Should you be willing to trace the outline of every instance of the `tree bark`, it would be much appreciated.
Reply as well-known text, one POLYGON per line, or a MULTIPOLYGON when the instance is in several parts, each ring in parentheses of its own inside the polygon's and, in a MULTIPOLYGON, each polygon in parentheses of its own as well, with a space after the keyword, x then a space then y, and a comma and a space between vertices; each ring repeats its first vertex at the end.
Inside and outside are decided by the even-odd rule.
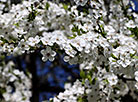
POLYGON ((32 53, 32 54, 26 56, 27 66, 29 70, 29 71, 32 75, 32 90, 31 88, 32 92, 32 96, 30 100, 32 101, 30 102, 39 102, 39 95, 38 82, 39 84, 37 75, 36 62, 36 56, 37 58, 36 53, 32 53))

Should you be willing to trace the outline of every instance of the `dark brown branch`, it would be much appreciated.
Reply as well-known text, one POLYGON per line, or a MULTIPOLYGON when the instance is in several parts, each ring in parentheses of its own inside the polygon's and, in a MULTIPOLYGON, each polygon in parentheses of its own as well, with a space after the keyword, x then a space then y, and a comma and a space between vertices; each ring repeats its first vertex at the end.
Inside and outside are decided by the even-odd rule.
POLYGON ((124 77, 124 74, 120 75, 116 75, 118 76, 118 79, 122 79, 124 82, 131 81, 136 81, 135 78, 128 78, 124 77))
POLYGON ((38 82, 37 72, 35 71, 37 71, 36 68, 36 62, 35 64, 36 58, 36 53, 31 53, 31 54, 26 56, 27 66, 29 70, 32 75, 32 93, 31 102, 39 102, 39 95, 38 82))

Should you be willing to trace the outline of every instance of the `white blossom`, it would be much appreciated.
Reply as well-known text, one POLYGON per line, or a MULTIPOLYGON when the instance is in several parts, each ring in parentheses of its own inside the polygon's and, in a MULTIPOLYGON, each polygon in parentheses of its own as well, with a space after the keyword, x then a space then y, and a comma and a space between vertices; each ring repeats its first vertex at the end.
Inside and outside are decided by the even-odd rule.
MULTIPOLYGON (((12 56, 20 55, 26 52, 30 53, 38 49, 43 49, 39 52, 42 54, 42 60, 45 61, 49 60, 54 61, 57 52, 61 51, 65 53, 64 60, 65 62, 69 62, 69 64, 80 64, 80 69, 85 70, 87 75, 83 78, 82 82, 77 80, 72 86, 68 86, 64 92, 53 98, 53 102, 60 102, 64 99, 67 102, 77 102, 78 98, 85 96, 88 102, 92 100, 96 102, 99 101, 99 102, 112 101, 119 102, 121 97, 125 95, 130 91, 133 97, 135 97, 134 90, 138 89, 138 75, 137 70, 138 66, 138 62, 137 58, 138 54, 138 45, 137 36, 135 35, 138 25, 138 14, 129 9, 125 11, 126 13, 124 14, 123 8, 127 8, 128 1, 123 0, 122 2, 113 0, 110 1, 109 8, 105 4, 105 0, 74 0, 76 5, 68 5, 66 9, 63 4, 56 4, 48 0, 44 0, 38 4, 40 6, 33 6, 33 12, 31 5, 35 1, 23 1, 22 4, 12 5, 11 10, 7 13, 3 14, 1 10, 0 13, 0 58, 3 53, 9 55, 14 55, 12 56), (130 82, 126 80, 126 82, 121 81, 120 76, 123 75, 127 78, 135 78, 135 82, 130 82), (88 10, 88 14, 82 10, 81 12, 76 8, 79 6, 85 6, 89 6, 88 10), (34 18, 30 13, 36 13, 34 18), (122 8, 122 3, 125 5, 122 8)), ((6 92, 2 94, 6 101, 13 102, 22 102, 22 92, 26 98, 25 102, 29 102, 29 98, 32 96, 29 89, 31 87, 30 83, 30 79, 25 76, 24 73, 12 68, 14 64, 10 62, 6 65, 0 67, 0 78, 3 80, 0 80, 0 87, 6 88, 6 92), (15 86, 17 86, 15 93, 11 95, 11 88, 5 84, 5 80, 7 84, 9 81, 14 83, 15 86), (19 76, 24 82, 19 83, 18 78, 19 76), (25 87, 29 88, 25 91, 25 87)), ((131 0, 130 3, 132 6, 133 10, 135 10, 135 5, 131 0)))
POLYGON ((138 82, 138 71, 137 71, 134 73, 136 81, 138 82))
POLYGON ((46 49, 41 50, 41 54, 43 55, 42 59, 43 61, 47 61, 49 59, 51 61, 52 61, 56 58, 54 58, 56 54, 56 52, 51 49, 51 48, 47 46, 46 49))
POLYGON ((74 2, 78 5, 84 6, 87 2, 89 0, 74 0, 74 2))

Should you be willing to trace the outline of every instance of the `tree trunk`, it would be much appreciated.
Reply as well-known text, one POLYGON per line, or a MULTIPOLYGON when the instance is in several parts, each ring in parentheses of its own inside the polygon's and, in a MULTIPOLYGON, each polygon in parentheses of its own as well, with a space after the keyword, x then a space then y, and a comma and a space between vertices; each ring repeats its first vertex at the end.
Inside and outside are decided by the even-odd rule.
POLYGON ((39 102, 39 95, 38 82, 39 84, 37 75, 36 62, 36 56, 37 58, 36 53, 32 53, 32 54, 26 56, 27 60, 26 58, 27 62, 27 67, 29 70, 29 71, 32 75, 32 96, 30 100, 32 101, 30 102, 39 102))

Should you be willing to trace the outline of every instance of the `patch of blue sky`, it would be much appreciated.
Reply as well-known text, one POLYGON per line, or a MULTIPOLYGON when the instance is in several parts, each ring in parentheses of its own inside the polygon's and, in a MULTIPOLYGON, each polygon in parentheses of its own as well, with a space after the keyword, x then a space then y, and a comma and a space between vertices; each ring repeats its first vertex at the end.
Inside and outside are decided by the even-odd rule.
MULTIPOLYGON (((132 1, 134 3, 135 7, 134 8, 132 7, 129 8, 131 9, 135 12, 138 12, 138 0, 129 0, 132 1)), ((131 5, 130 2, 129 4, 131 5)))

